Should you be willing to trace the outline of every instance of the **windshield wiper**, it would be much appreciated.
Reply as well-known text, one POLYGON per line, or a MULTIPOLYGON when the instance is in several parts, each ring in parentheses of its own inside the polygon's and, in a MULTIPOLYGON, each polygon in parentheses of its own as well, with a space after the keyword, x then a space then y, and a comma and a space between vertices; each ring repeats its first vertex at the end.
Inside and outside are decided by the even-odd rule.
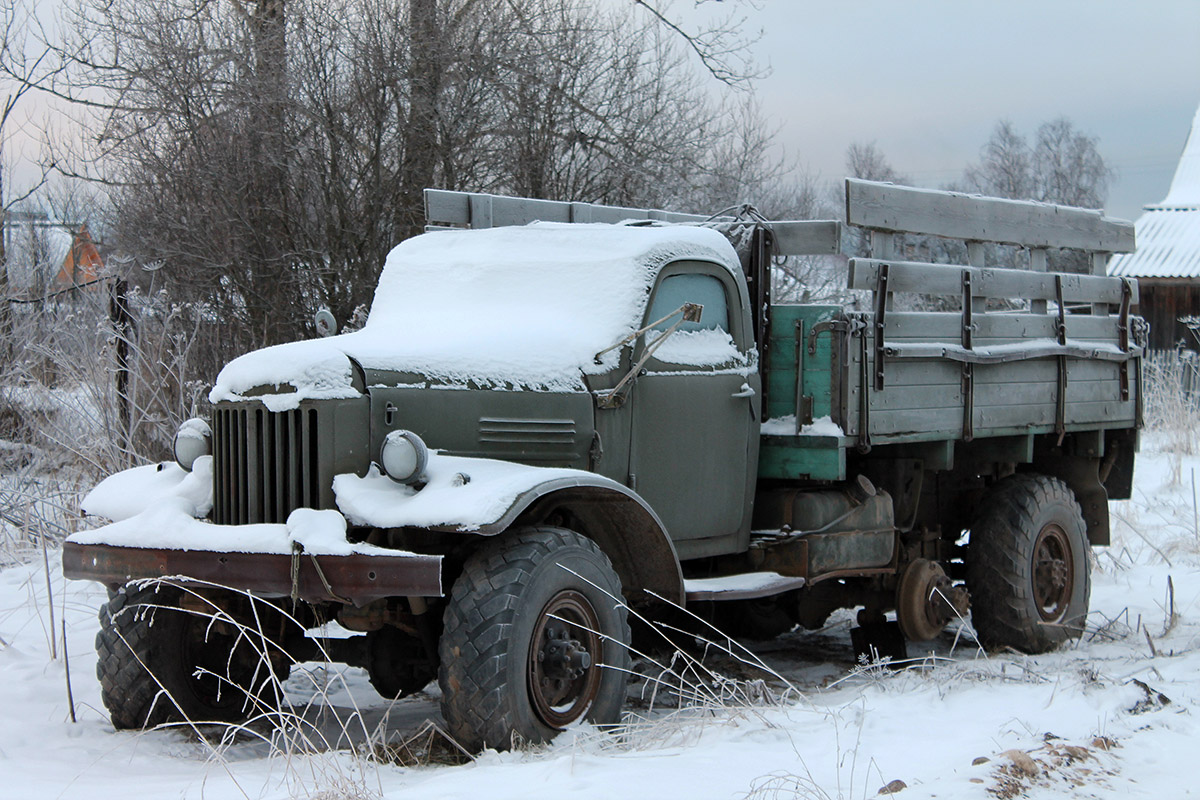
POLYGON ((596 354, 595 361, 599 365, 601 356, 635 341, 638 337, 654 329, 659 325, 678 315, 680 318, 647 345, 641 357, 608 394, 598 399, 597 403, 600 408, 616 408, 624 403, 624 391, 641 370, 644 365, 665 340, 685 323, 700 323, 703 306, 695 303, 684 303, 682 306, 658 320, 634 332, 616 344, 596 354))

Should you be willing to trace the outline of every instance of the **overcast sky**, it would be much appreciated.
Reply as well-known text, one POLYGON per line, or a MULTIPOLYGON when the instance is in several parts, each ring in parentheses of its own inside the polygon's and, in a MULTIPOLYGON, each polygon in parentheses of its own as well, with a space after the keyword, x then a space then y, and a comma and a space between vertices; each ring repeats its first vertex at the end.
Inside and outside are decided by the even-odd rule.
MULTIPOLYGON (((692 0, 676 0, 673 11, 691 23, 696 15, 742 9, 748 33, 763 29, 754 54, 773 71, 756 85, 766 118, 780 128, 779 141, 806 169, 832 181, 844 175, 844 153, 850 142, 875 142, 896 168, 922 186, 936 187, 958 178, 1001 118, 1010 120, 1031 139, 1039 124, 1063 114, 1099 142, 1100 152, 1119 173, 1110 190, 1109 214, 1136 219, 1143 205, 1163 199, 1200 101, 1200 0, 741 0, 707 1, 694 9, 692 0)), ((41 10, 57 6, 59 0, 33 0, 41 10)), ((601 0, 612 5, 631 0, 601 0)))
MULTIPOLYGON (((774 72, 757 86, 766 117, 781 127, 780 140, 808 169, 832 180, 843 176, 845 147, 852 141, 875 142, 897 169, 921 185, 935 187, 957 178, 978 153, 998 119, 1009 119, 1031 139, 1039 123, 1064 115, 1099 142, 1100 152, 1118 172, 1106 210, 1113 215, 1136 219, 1143 205, 1163 199, 1200 102, 1200 0, 1006 0, 1002 2, 923 0, 757 0, 758 10, 744 4, 749 28, 763 28, 756 53, 774 72)), ((675 8, 685 14, 685 0, 675 8)))

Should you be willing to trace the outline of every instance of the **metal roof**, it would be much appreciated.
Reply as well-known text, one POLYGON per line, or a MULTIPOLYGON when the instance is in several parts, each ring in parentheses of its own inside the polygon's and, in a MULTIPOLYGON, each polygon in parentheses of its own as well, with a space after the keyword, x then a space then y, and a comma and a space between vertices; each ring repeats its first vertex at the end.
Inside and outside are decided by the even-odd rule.
POLYGON ((1162 202, 1146 206, 1146 211, 1135 223, 1137 251, 1131 254, 1117 255, 1110 260, 1108 273, 1115 276, 1158 278, 1200 278, 1200 109, 1198 109, 1169 191, 1162 202))
POLYGON ((1137 251, 1131 254, 1116 255, 1109 261, 1109 275, 1130 277, 1193 278, 1200 277, 1200 207, 1186 210, 1153 209, 1146 212, 1135 224, 1137 251))

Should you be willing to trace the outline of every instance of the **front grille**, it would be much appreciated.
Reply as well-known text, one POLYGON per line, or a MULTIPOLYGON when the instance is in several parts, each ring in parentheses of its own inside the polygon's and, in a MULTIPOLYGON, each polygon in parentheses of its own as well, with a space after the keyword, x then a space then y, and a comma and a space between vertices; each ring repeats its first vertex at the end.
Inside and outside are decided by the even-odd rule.
POLYGON ((318 416, 316 409, 299 409, 283 412, 269 412, 265 408, 252 406, 215 409, 213 430, 214 484, 214 521, 219 524, 283 523, 293 509, 304 507, 317 508, 319 503, 317 445, 318 416))

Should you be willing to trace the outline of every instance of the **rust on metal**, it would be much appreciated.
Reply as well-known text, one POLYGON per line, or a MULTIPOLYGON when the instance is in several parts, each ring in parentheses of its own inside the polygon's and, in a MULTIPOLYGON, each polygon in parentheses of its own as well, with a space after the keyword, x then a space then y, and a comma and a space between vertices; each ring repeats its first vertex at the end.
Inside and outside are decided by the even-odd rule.
POLYGON ((63 572, 66 578, 93 580, 110 585, 122 585, 132 580, 178 577, 274 596, 296 595, 300 599, 311 602, 329 602, 344 598, 360 606, 378 599, 391 596, 442 597, 441 557, 415 554, 391 555, 319 555, 314 558, 308 553, 295 561, 291 555, 256 553, 233 553, 126 547, 66 542, 63 551, 63 572))

